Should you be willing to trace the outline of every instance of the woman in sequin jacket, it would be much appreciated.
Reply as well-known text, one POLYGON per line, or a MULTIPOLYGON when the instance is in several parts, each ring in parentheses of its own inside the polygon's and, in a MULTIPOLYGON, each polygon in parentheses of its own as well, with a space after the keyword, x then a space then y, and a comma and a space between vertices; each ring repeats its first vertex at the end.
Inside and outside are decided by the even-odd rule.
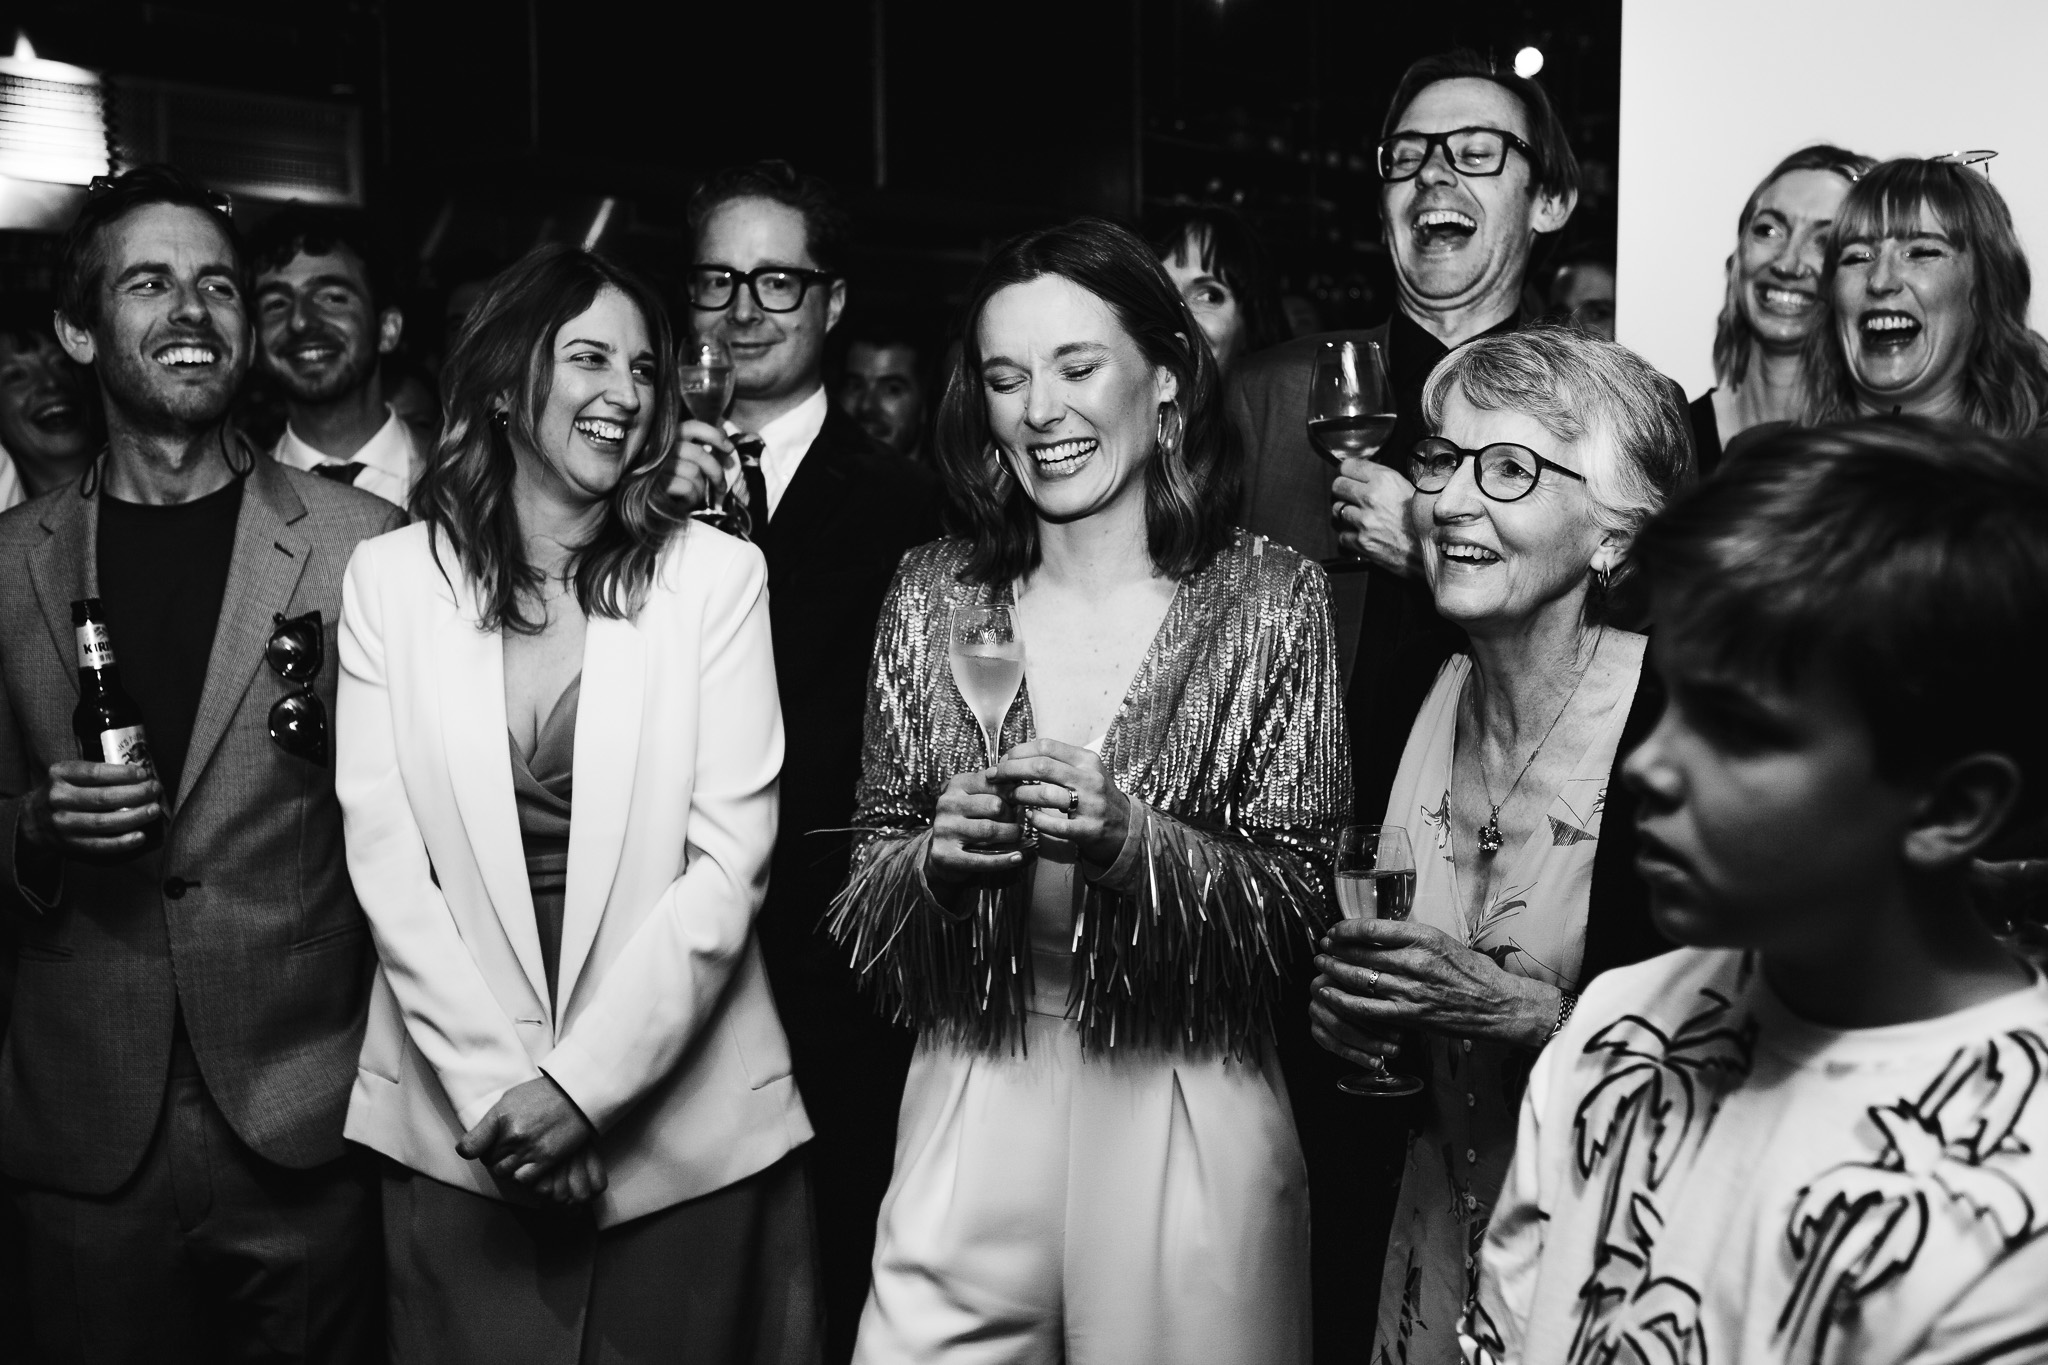
POLYGON ((922 1035, 905 1094, 857 1360, 1297 1365, 1308 1357, 1306 1180, 1271 1037, 1289 971, 1330 915, 1326 870, 1334 830, 1349 816, 1350 776, 1324 574, 1297 554, 1232 527, 1238 453, 1222 414, 1214 364, 1179 296, 1144 244, 1121 227, 1088 219, 1011 241, 982 273, 940 417, 940 460, 967 533, 906 555, 882 615, 871 679, 855 868, 830 922, 883 1007, 922 1035), (1002 725, 996 764, 949 671, 949 618, 957 605, 1012 603, 1026 654, 1025 683, 1002 725))

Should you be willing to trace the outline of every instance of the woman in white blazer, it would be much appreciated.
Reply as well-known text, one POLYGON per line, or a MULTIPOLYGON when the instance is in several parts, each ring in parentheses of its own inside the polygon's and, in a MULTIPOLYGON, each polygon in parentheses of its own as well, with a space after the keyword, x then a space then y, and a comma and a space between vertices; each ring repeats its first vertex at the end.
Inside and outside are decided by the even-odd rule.
POLYGON ((798 1146, 810 1136, 751 926, 765 888, 782 751, 762 557, 752 546, 666 512, 664 458, 679 436, 672 338, 656 295, 630 274, 591 251, 541 248, 497 279, 458 338, 448 367, 446 429, 414 496, 415 525, 361 545, 347 569, 336 760, 351 872, 381 958, 346 1135, 382 1153, 394 1362, 810 1361, 817 1352, 808 1190, 798 1146))

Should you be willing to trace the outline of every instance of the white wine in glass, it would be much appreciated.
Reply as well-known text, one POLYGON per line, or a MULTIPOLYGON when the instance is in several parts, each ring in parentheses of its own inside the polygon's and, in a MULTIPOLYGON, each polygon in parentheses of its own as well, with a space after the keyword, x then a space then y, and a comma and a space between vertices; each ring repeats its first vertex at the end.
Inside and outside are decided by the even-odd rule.
MULTIPOLYGON (((1339 907, 1346 919, 1372 918, 1406 920, 1412 907, 1417 872, 1406 829, 1393 825, 1348 826, 1340 831, 1333 871, 1339 907)), ((1422 1080, 1385 1069, 1384 1062, 1377 1071, 1362 1070, 1341 1078, 1337 1086, 1346 1093, 1372 1097, 1399 1097, 1414 1094, 1422 1088, 1422 1080)))
POLYGON ((1308 426, 1310 443, 1326 458, 1337 464, 1350 457, 1371 457, 1386 442, 1396 423, 1391 387, 1379 344, 1345 340, 1320 342, 1312 376, 1308 426))
MULTIPOLYGON (((1014 607, 1004 604, 959 606, 952 613, 949 636, 949 663, 958 690, 981 727, 991 768, 999 759, 1001 727, 1022 683, 1025 659, 1023 641, 1017 636, 1014 607)), ((969 852, 1001 852, 1010 850, 966 845, 969 852)))
MULTIPOLYGON (((692 417, 714 427, 719 426, 731 401, 735 385, 734 366, 729 347, 719 337, 698 337, 683 347, 678 372, 682 398, 692 417)), ((691 517, 738 535, 740 521, 734 514, 727 488, 712 488, 704 506, 691 511, 691 517)))

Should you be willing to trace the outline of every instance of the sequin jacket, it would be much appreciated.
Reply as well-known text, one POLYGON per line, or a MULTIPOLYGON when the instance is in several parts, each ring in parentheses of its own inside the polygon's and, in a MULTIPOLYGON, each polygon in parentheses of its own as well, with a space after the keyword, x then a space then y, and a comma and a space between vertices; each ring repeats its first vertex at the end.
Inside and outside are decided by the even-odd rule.
MULTIPOLYGON (((1336 830, 1350 817, 1350 768, 1325 573, 1312 561, 1243 530, 1208 566, 1182 582, 1101 747, 1104 765, 1130 801, 1133 833, 1115 867, 1086 879, 1074 928, 1075 965, 1069 1011, 1091 1053, 1135 1045, 1252 1055, 1272 1036, 1273 1007, 1294 989, 1290 967, 1334 913, 1327 873, 1336 830)), ((984 766, 984 739, 951 677, 946 635, 954 606, 1010 599, 1010 590, 961 583, 966 543, 945 539, 907 553, 882 610, 871 672, 852 873, 827 922, 880 1006, 894 1018, 988 1052, 1014 1047, 1031 993, 1028 888, 1024 879, 951 909, 936 901, 922 873, 938 796, 953 774, 984 766)), ((1022 689, 1001 730, 1005 750, 1034 735, 1030 698, 1022 689)))

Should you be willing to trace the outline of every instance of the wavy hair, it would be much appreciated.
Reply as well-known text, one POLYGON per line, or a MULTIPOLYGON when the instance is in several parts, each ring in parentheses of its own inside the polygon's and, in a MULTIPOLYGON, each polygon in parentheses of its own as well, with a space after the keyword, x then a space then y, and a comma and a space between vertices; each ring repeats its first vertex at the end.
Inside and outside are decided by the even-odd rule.
POLYGON ((604 288, 617 289, 639 309, 653 342, 658 376, 639 467, 626 469, 605 499, 601 518, 587 542, 573 550, 567 571, 585 615, 629 619, 642 605, 668 538, 681 524, 661 497, 666 479, 664 455, 674 446, 679 425, 675 343, 667 317, 652 286, 599 251, 564 245, 539 247, 494 278, 456 337, 443 377, 444 429, 410 498, 411 515, 427 524, 438 564, 438 539, 445 535, 463 572, 479 591, 483 629, 536 634, 545 623, 531 616, 522 600, 543 587, 546 576, 528 560, 513 501, 514 444, 539 449, 538 426, 552 387, 554 341, 559 328, 589 309, 604 288))
MULTIPOLYGON (((1841 246, 1852 241, 1875 242, 1935 223, 1973 267, 1970 306, 1976 325, 1963 373, 1963 421, 1999 437, 2030 435, 2048 418, 2048 349, 2027 324, 2032 275, 2006 202, 1986 176, 1958 164, 1902 158, 1877 165, 1853 187, 1836 218, 1835 247, 1827 256, 1821 283, 1823 298, 1832 300, 1841 246)), ((1811 425, 1861 416, 1858 391, 1838 334, 1838 323, 1817 329, 1805 348, 1811 390, 1805 420, 1811 425)))
MULTIPOLYGON (((1741 291, 1736 268, 1736 253, 1727 259, 1723 307, 1717 319, 1712 355, 1717 382, 1734 388, 1744 381, 1758 345, 1757 335, 1741 305, 1741 291)), ((1873 158, 1828 144, 1816 144, 1799 149, 1783 159, 1755 186, 1738 216, 1737 247, 1749 231, 1763 194, 1782 177, 1798 171, 1817 170, 1837 174, 1852 186, 1877 163, 1873 158)))
POLYGON ((1146 242, 1125 228, 1100 218, 1083 218, 1019 236, 1002 245, 977 277, 964 317, 962 341, 951 367, 937 422, 936 462, 953 501, 955 521, 972 544, 962 579, 982 584, 1006 582, 1034 569, 1041 558, 1036 508, 1002 460, 990 430, 982 388, 979 326, 990 298, 1005 288, 1049 275, 1065 278, 1104 301, 1150 363, 1167 369, 1177 377, 1180 439, 1166 439, 1145 470, 1148 551, 1157 570, 1181 579, 1200 570, 1230 541, 1241 478, 1241 446, 1222 409, 1222 393, 1215 362, 1185 303, 1146 242))

